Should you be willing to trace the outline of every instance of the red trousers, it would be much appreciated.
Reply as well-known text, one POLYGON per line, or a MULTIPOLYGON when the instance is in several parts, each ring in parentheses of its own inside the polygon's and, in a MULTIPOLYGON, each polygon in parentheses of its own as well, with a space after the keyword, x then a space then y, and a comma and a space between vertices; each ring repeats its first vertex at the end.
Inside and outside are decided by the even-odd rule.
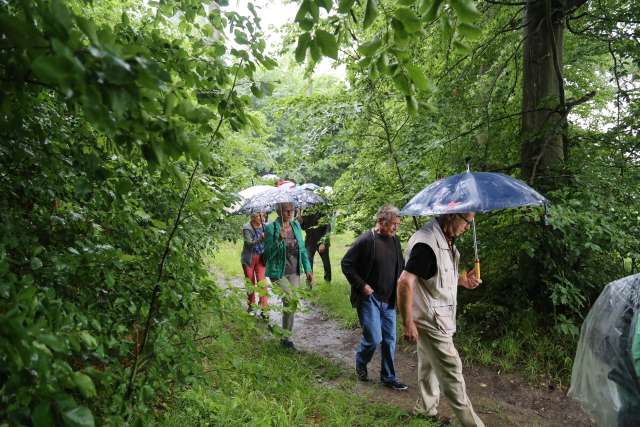
MULTIPOLYGON (((264 283, 266 266, 262 262, 260 255, 254 255, 252 259, 251 265, 243 265, 245 277, 254 285, 260 282, 264 283)), ((268 295, 266 295, 266 286, 261 289, 265 292, 265 295, 260 295, 259 302, 260 307, 265 308, 268 304, 268 295)), ((256 304, 256 296, 255 292, 249 292, 247 301, 250 306, 256 304)))

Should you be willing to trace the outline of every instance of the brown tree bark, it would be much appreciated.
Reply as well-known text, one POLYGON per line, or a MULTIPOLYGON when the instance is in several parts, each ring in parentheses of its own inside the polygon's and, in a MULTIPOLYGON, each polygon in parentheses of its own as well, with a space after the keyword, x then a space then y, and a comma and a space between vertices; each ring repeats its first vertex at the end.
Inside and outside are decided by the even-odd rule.
MULTIPOLYGON (((565 18, 587 0, 527 0, 525 13, 524 32, 523 88, 521 138, 521 178, 543 193, 560 188, 567 180, 565 168, 567 135, 567 116, 569 109, 565 98, 563 79, 563 39, 565 18)), ((524 252, 520 254, 519 261, 520 277, 530 299, 538 309, 548 312, 550 301, 545 294, 546 288, 542 285, 544 273, 544 257, 552 256, 544 233, 533 258, 524 252)), ((532 224, 531 236, 538 235, 540 230, 532 224)))
POLYGON ((564 88, 562 79, 564 16, 564 2, 556 0, 528 0, 525 13, 523 90, 521 140, 521 173, 524 180, 542 190, 550 190, 558 187, 565 159, 563 143, 563 136, 566 126, 564 88))

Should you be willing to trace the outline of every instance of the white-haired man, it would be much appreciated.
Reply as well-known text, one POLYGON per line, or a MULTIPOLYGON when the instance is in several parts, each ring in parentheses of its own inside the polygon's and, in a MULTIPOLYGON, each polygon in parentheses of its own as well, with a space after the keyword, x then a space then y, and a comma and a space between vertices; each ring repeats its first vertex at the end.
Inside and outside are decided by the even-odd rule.
POLYGON ((397 380, 394 367, 394 360, 396 341, 396 292, 397 280, 404 266, 404 261, 399 241, 395 234, 400 223, 399 209, 387 203, 379 209, 376 215, 376 227, 359 235, 341 261, 342 271, 351 285, 351 304, 357 311, 360 324, 362 328, 362 338, 355 357, 356 374, 361 381, 368 381, 367 365, 372 358, 377 346, 381 344, 381 364, 380 379, 383 385, 395 390, 407 390, 407 386, 397 380))

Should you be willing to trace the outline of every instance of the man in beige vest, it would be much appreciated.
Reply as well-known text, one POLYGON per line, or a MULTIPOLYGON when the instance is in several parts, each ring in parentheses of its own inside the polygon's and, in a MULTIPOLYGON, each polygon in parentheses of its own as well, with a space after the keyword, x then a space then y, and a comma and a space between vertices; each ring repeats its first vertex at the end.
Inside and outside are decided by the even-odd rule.
POLYGON ((467 395, 462 370, 462 363, 452 340, 456 329, 457 286, 461 286, 470 289, 476 288, 480 283, 473 272, 458 274, 459 253, 454 244, 455 238, 467 231, 474 217, 474 213, 442 215, 425 225, 412 236, 408 243, 406 254, 406 265, 398 281, 398 306, 403 319, 404 338, 411 342, 417 342, 419 398, 414 409, 415 413, 431 418, 437 416, 437 409, 441 390, 449 402, 456 416, 464 427, 485 427, 481 419, 477 416, 467 395))

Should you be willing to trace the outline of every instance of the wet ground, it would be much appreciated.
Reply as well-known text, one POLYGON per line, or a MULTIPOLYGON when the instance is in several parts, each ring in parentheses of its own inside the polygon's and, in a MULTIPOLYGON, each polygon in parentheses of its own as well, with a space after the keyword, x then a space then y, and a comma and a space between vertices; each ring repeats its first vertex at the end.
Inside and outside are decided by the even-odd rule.
MULTIPOLYGON (((488 427, 517 426, 563 427, 594 426, 596 425, 586 416, 577 403, 567 397, 563 391, 546 387, 535 387, 528 384, 516 375, 510 374, 500 374, 490 368, 465 366, 463 370, 469 397, 479 415, 488 427)), ((318 309, 305 303, 302 312, 296 314, 292 340, 298 350, 325 356, 346 368, 346 372, 355 379, 354 366, 354 355, 360 336, 360 329, 350 330, 343 329, 334 321, 329 319, 318 309)), ((353 392, 366 397, 372 401, 395 405, 410 412, 417 398, 417 358, 414 346, 403 344, 397 349, 395 366, 397 378, 410 386, 407 391, 393 391, 382 386, 377 382, 363 382, 355 381, 353 392)), ((380 368, 378 351, 369 366, 369 378, 376 379, 380 368)), ((443 397, 439 407, 439 414, 446 416, 453 416, 451 409, 443 397)), ((280 324, 280 312, 271 312, 271 323, 280 324)))

